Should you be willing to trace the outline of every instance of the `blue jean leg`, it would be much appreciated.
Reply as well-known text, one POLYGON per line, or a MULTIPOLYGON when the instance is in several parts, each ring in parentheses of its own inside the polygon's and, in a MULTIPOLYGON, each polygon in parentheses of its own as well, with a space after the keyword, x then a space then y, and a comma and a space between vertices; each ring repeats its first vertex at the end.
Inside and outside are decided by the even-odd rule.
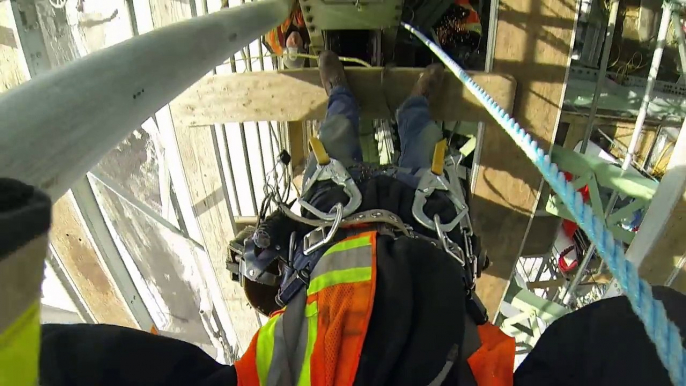
POLYGON ((401 146, 401 153, 399 161, 399 167, 412 169, 421 168, 430 168, 434 149, 437 142, 442 139, 442 134, 441 130, 431 118, 429 111, 429 107, 428 100, 422 96, 411 96, 400 107, 397 112, 398 128, 401 146))
MULTIPOLYGON (((329 99, 326 117, 320 128, 319 137, 329 156, 337 160, 347 167, 357 163, 362 162, 362 149, 359 140, 359 108, 352 93, 346 88, 339 86, 332 89, 329 99)), ((307 180, 312 174, 316 168, 316 161, 312 153, 310 153, 304 175, 304 180, 307 180)))

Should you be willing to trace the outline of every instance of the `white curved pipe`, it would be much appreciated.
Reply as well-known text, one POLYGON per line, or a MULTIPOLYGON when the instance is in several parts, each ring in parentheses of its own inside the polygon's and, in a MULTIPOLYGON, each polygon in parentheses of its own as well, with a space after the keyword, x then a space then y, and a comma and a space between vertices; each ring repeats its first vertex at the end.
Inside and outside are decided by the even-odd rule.
POLYGON ((184 90, 234 53, 287 18, 290 4, 289 0, 263 0, 196 18, 153 31, 92 54, 63 66, 0 95, 0 177, 14 178, 42 189, 54 200, 63 195, 77 179, 81 177, 128 134, 184 90))

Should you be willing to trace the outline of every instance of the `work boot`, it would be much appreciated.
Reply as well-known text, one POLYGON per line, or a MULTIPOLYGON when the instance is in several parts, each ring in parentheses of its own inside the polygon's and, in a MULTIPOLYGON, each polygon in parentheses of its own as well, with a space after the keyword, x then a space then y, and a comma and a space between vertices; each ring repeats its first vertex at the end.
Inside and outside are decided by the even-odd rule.
POLYGON ((331 51, 322 51, 319 56, 318 63, 319 61, 319 68, 322 84, 326 91, 327 95, 330 95, 332 89, 338 86, 341 86, 349 89, 349 87, 342 64, 338 57, 338 55, 331 51))
POLYGON ((423 96, 428 99, 439 90, 444 76, 444 68, 442 64, 438 63, 435 63, 430 65, 422 72, 411 93, 411 96, 423 96))

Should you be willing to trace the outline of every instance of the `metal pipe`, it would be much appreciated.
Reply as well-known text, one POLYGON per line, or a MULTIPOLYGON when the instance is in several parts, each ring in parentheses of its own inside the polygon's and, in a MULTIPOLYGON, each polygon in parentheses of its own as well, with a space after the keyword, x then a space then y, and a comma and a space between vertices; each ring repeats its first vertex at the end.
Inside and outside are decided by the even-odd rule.
POLYGON ((632 137, 627 150, 627 154, 622 165, 622 170, 627 170, 631 164, 633 158, 633 154, 637 146, 638 142, 647 113, 648 106, 650 102, 651 95, 654 87, 663 53, 672 11, 672 6, 670 2, 665 2, 664 6, 657 38, 657 44, 654 51, 647 81, 646 88, 636 121, 632 137))
POLYGON ((598 78, 596 83, 590 111, 585 132, 580 149, 580 153, 585 154, 593 128, 593 122, 597 111, 599 98, 606 81, 606 73, 617 19, 619 7, 619 0, 614 0, 611 5, 607 28, 606 32, 598 78))
POLYGON ((62 195, 130 132, 141 125, 149 117, 226 58, 284 20, 288 15, 290 2, 286 0, 264 0, 182 22, 141 35, 74 61, 0 95, 0 176, 14 178, 44 190, 55 200, 62 195), (40 100, 40 109, 35 107, 40 100))

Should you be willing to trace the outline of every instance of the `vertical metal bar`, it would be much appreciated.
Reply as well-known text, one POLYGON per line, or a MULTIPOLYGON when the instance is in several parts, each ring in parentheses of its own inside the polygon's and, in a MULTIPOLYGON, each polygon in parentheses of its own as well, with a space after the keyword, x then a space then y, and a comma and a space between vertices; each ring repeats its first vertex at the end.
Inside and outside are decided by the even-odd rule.
MULTIPOLYGON (((487 39, 486 57, 484 67, 484 72, 490 72, 492 71, 497 29, 499 0, 492 0, 490 4, 489 21, 489 25, 487 39)), ((469 178, 470 190, 473 192, 475 188, 478 174, 478 170, 480 166, 480 160, 485 130, 485 122, 478 122, 477 129, 476 143, 473 155, 473 159, 471 175, 469 178)))
POLYGON ((613 0, 610 9, 610 13, 608 21, 600 67, 596 83, 590 111, 586 127, 580 150, 583 155, 587 148, 593 128, 593 123, 597 110, 599 98, 602 91, 603 91, 606 80, 606 75, 609 58, 619 9, 619 0, 613 0))
POLYGON ((258 208, 256 198, 252 172, 251 169, 251 165, 248 153, 247 144, 244 125, 240 122, 239 127, 244 160, 246 166, 246 170, 248 178, 248 183, 251 199, 252 204, 255 215, 259 215, 258 208))
MULTIPOLYGON (((260 67, 260 70, 263 71, 265 70, 264 61, 264 52, 262 42, 262 37, 258 37, 257 39, 258 45, 258 51, 260 67)), ((255 2, 257 0, 251 0, 251 2, 255 2)))
POLYGON ((227 168, 228 168, 232 184, 237 210, 237 215, 242 217, 242 212, 239 198, 236 185, 235 173, 234 172, 228 142, 228 138, 226 134, 227 132, 225 125, 221 123, 221 131, 223 136, 224 142, 224 148, 226 156, 227 164, 227 168))
POLYGON ((257 134, 258 147, 258 151, 260 159, 260 164, 264 183, 266 183, 266 171, 264 159, 264 155, 261 137, 260 128, 260 122, 255 122, 257 134))
MULTIPOLYGON (((237 235, 238 231, 235 223, 235 219, 232 208, 228 188, 228 182, 225 175, 221 155, 221 149, 219 145, 219 136, 217 132, 222 133, 222 125, 215 124, 210 128, 216 161, 218 166, 224 200, 227 208, 232 229, 232 234, 237 235)), ((234 180, 232 180, 232 186, 236 189, 234 180)), ((236 195, 236 203, 238 203, 238 199, 236 195)), ((232 174, 234 172, 230 169, 232 174)))
MULTIPOLYGON (((276 140, 277 142, 277 149, 279 147, 277 136, 276 138, 276 133, 274 129, 273 125, 271 121, 268 121, 267 124, 268 124, 269 134, 269 140, 270 150, 271 154, 275 157, 277 156, 277 153, 275 153, 274 146, 274 140, 276 140)), ((274 163, 274 167, 276 167, 276 160, 274 163)), ((280 148, 279 151, 280 153, 280 148)))
POLYGON ((666 1, 663 6, 663 11, 657 38, 657 44, 654 51, 647 81, 646 88, 635 125, 631 140, 628 147, 626 156, 622 165, 622 170, 627 170, 631 164, 638 142, 647 113, 648 106, 650 102, 651 95, 654 87, 663 53, 672 11, 672 4, 666 1))
MULTIPOLYGON (((248 58, 245 58, 246 67, 248 72, 252 72, 252 62, 250 48, 250 44, 252 43, 248 43, 244 48, 245 50, 245 54, 248 58)), ((245 5, 245 0, 241 0, 241 5, 245 5)))

